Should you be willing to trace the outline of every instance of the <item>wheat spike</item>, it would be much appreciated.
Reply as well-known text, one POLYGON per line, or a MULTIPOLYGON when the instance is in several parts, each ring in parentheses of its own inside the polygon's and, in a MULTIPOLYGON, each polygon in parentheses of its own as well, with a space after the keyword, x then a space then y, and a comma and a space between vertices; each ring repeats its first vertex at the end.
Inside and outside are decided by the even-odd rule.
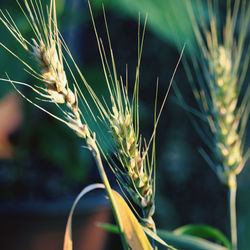
MULTIPOLYGON (((242 88, 247 70, 250 56, 249 53, 249 47, 246 49, 246 33, 249 26, 250 4, 240 0, 234 2, 228 1, 227 10, 226 22, 223 28, 223 38, 220 37, 220 29, 214 9, 216 4, 209 0, 208 3, 210 22, 209 27, 205 22, 194 15, 190 1, 187 5, 199 48, 202 56, 198 59, 198 63, 194 60, 194 68, 200 77, 198 81, 198 88, 194 87, 193 91, 197 101, 210 129, 210 138, 206 138, 206 132, 203 133, 204 141, 211 141, 212 143, 208 144, 214 154, 213 159, 209 159, 210 164, 215 170, 220 178, 225 184, 229 184, 230 175, 236 175, 240 173, 249 155, 249 150, 244 155, 244 136, 246 125, 249 115, 249 103, 246 102, 249 97, 249 85, 243 94, 242 88), (237 23, 239 26, 239 34, 234 31, 237 23), (230 9, 233 5, 233 10, 230 9)), ((208 159, 208 155, 203 152, 206 159, 208 159)))

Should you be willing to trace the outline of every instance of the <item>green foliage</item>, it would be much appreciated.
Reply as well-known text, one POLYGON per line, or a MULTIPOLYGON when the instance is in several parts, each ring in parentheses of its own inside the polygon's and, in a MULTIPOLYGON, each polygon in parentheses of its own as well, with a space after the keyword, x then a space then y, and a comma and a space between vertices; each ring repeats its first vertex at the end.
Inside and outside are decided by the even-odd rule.
POLYGON ((149 18, 148 23, 148 27, 160 37, 165 40, 169 42, 174 46, 176 46, 181 49, 184 43, 189 42, 189 46, 191 46, 195 38, 194 35, 191 21, 190 21, 188 13, 186 6, 186 0, 167 0, 158 0, 154 1, 150 0, 121 0, 117 1, 113 0, 104 0, 106 1, 93 1, 93 6, 100 10, 100 2, 104 3, 105 7, 112 8, 125 16, 130 14, 136 21, 138 18, 138 13, 140 13, 144 18, 147 14, 149 18))
POLYGON ((222 246, 194 236, 186 235, 178 235, 174 233, 168 231, 162 230, 158 230, 158 233, 160 237, 176 247, 183 250, 225 250, 229 249, 222 246))
POLYGON ((223 233, 222 233, 217 229, 207 225, 187 225, 183 226, 174 230, 173 233, 177 235, 189 235, 210 240, 214 240, 214 241, 222 244, 229 249, 231 249, 231 245, 230 243, 223 233))

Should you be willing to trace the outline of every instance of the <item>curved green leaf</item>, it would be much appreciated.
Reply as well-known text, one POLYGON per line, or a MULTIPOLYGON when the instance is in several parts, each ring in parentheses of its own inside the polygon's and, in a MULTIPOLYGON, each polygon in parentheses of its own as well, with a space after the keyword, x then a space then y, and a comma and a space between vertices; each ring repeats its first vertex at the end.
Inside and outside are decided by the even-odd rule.
POLYGON ((116 234, 119 234, 119 230, 118 226, 114 225, 115 224, 105 223, 99 222, 98 221, 97 226, 108 232, 116 234))
POLYGON ((229 241, 224 234, 217 229, 207 225, 186 225, 184 226, 183 226, 174 230, 173 232, 176 234, 180 235, 181 234, 196 236, 202 238, 210 240, 214 240, 215 242, 220 243, 227 247, 229 249, 231 249, 231 245, 229 241))
POLYGON ((227 250, 229 249, 225 247, 220 245, 198 237, 189 235, 179 235, 175 233, 169 231, 163 230, 157 230, 158 235, 164 240, 168 242, 169 244, 173 245, 177 248, 183 250, 227 250))

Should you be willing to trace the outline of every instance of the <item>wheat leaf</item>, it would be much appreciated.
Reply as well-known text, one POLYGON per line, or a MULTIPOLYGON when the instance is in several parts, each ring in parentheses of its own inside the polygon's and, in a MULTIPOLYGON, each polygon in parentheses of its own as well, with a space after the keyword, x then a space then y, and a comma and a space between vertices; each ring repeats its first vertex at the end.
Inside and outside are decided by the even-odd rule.
POLYGON ((63 250, 71 250, 73 249, 72 236, 72 218, 75 208, 79 201, 84 195, 93 190, 99 188, 104 188, 104 185, 102 184, 96 183, 98 184, 93 184, 86 187, 81 191, 75 200, 71 209, 68 219, 65 232, 64 241, 64 245, 63 250))
MULTIPOLYGON (((137 219, 125 201, 120 194, 113 190, 112 190, 115 201, 118 211, 118 215, 121 219, 122 224, 124 229, 124 234, 128 244, 131 249, 142 250, 146 250, 153 249, 143 230, 137 219)), ((74 202, 69 215, 66 227, 64 239, 64 246, 63 250, 73 250, 72 235, 72 217, 76 206, 81 198, 89 192, 95 189, 100 188, 104 188, 104 184, 93 184, 84 188, 77 197, 74 202)))
POLYGON ((142 228, 137 219, 125 201, 120 194, 113 190, 113 194, 118 208, 118 213, 121 219, 124 229, 124 233, 129 246, 132 248, 130 249, 143 250, 152 249, 152 247, 149 242, 142 228))

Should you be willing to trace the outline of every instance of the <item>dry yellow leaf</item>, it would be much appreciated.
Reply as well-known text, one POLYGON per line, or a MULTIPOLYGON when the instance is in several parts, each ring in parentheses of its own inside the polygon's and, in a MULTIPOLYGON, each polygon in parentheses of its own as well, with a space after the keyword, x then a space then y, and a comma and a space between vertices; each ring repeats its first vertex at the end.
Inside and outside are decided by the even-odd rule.
POLYGON ((118 213, 121 219, 122 224, 123 226, 124 234, 128 244, 132 250, 147 250, 152 249, 152 247, 144 231, 139 223, 137 219, 125 201, 120 194, 113 190, 113 195, 115 199, 116 204, 118 208, 118 213))

